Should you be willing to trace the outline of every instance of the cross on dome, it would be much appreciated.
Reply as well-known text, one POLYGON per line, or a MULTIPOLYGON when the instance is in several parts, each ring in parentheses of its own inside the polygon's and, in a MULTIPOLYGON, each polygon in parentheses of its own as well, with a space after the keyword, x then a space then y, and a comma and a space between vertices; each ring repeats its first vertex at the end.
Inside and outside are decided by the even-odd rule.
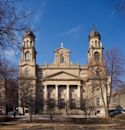
POLYGON ((64 48, 64 45, 62 41, 61 44, 61 48, 64 48))

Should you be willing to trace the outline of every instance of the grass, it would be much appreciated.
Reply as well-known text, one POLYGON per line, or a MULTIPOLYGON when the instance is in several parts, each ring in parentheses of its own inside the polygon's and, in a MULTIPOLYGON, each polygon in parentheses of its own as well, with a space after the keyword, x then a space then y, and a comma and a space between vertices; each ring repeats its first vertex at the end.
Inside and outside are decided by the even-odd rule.
POLYGON ((64 125, 60 124, 54 125, 56 124, 47 124, 45 127, 45 124, 38 125, 36 124, 32 124, 32 127, 30 123, 28 126, 28 124, 24 126, 20 125, 16 126, 18 125, 13 126, 9 125, 11 126, 7 125, 9 126, 5 126, 1 128, 0 129, 1 130, 86 130, 84 129, 89 130, 87 129, 92 130, 106 130, 111 129, 109 130, 113 129, 113 130, 115 129, 122 128, 124 129, 125 128, 123 125, 122 127, 116 126, 117 125, 110 127, 112 126, 102 125, 80 125, 66 124, 64 125))
POLYGON ((91 118, 86 120, 85 118, 79 118, 81 119, 77 118, 79 119, 73 118, 71 118, 69 119, 71 123, 80 124, 111 124, 115 122, 109 118, 91 118))
POLYGON ((96 130, 97 128, 101 130, 101 129, 103 130, 105 126, 108 127, 115 129, 122 128, 120 129, 125 129, 125 123, 124 125, 125 119, 125 114, 123 115, 117 115, 116 117, 112 118, 92 118, 87 120, 84 118, 70 118, 63 120, 56 120, 58 121, 52 120, 53 121, 47 120, 34 120, 31 122, 29 122, 29 120, 22 121, 22 120, 15 119, 7 116, 2 116, 0 117, 0 121, 6 121, 11 123, 11 121, 16 121, 16 124, 10 125, 12 124, 3 124, 3 126, 1 122, 0 129, 1 130, 42 130, 40 129, 45 130, 81 130, 85 128, 94 128, 91 130, 96 130), (117 126, 116 126, 112 124, 117 124, 117 126), (123 119, 122 120, 122 121, 119 120, 123 119))

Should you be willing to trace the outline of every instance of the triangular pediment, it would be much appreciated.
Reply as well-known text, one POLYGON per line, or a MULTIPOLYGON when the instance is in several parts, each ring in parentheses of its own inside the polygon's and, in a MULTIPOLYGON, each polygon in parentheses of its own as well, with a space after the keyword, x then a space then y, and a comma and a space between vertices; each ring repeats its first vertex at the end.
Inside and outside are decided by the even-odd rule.
POLYGON ((55 73, 44 78, 44 80, 81 80, 80 77, 74 75, 63 71, 60 71, 62 72, 55 73))

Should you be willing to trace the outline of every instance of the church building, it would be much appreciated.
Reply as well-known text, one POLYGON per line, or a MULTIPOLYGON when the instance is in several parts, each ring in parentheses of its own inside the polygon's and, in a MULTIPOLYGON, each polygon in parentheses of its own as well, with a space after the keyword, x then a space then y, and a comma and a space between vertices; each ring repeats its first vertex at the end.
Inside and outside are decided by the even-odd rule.
POLYGON ((103 46, 101 42, 101 37, 99 32, 94 30, 89 33, 88 56, 88 62, 86 65, 74 64, 71 62, 70 55, 70 49, 65 48, 62 42, 60 48, 54 49, 54 60, 52 64, 48 64, 38 65, 36 62, 36 56, 37 52, 35 46, 35 36, 33 32, 29 31, 25 32, 23 37, 22 50, 22 54, 21 59, 19 65, 19 107, 23 109, 28 107, 32 103, 30 99, 32 97, 35 101, 36 111, 46 114, 51 110, 56 114, 66 114, 68 111, 68 114, 80 114, 90 110, 94 115, 97 114, 101 116, 105 116, 104 101, 106 104, 106 94, 104 85, 107 84, 107 80, 104 78, 106 74, 104 65, 103 54, 103 46), (104 79, 103 85, 102 89, 99 84, 100 75, 102 79, 102 75, 104 79), (101 65, 101 72, 98 66, 101 65))

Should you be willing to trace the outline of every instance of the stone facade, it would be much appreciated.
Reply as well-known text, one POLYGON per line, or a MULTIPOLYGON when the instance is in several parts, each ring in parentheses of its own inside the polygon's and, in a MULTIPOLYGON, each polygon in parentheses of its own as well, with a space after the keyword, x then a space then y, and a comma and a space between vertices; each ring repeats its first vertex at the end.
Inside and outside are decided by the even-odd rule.
POLYGON ((105 75, 104 63, 103 58, 103 47, 101 42, 101 38, 100 34, 96 31, 92 31, 89 35, 89 39, 88 60, 88 64, 86 65, 72 64, 70 58, 70 50, 65 48, 64 47, 62 42, 60 48, 55 50, 54 53, 54 61, 52 64, 38 65, 36 64, 36 60, 35 37, 33 33, 34 32, 29 31, 27 32, 26 32, 23 39, 22 52, 22 57, 19 64, 19 107, 25 106, 25 103, 22 103, 22 98, 26 95, 31 95, 36 98, 37 105, 37 107, 40 102, 42 106, 38 109, 44 113, 47 113, 50 108, 54 108, 53 109, 56 114, 59 113, 64 113, 68 111, 71 114, 79 114, 83 111, 82 110, 81 108, 85 109, 86 105, 89 108, 93 108, 93 114, 97 113, 102 116, 106 115, 105 114, 104 106, 103 99, 106 102, 106 96, 105 87, 101 88, 103 89, 102 93, 104 97, 104 99, 103 98, 102 100, 101 91, 99 85, 98 86, 99 80, 98 81, 100 74, 103 81, 104 80, 102 87, 106 84, 106 82, 104 77, 105 75), (98 62, 101 66, 101 70, 98 69, 98 62), (28 91, 27 93, 24 91, 28 91))

